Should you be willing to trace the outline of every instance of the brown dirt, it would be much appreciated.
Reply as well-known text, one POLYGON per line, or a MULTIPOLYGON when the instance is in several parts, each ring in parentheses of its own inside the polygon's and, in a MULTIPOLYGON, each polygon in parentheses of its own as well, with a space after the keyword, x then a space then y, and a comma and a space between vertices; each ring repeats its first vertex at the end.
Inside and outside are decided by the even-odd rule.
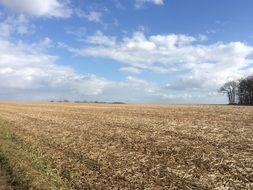
POLYGON ((6 174, 7 173, 3 172, 4 171, 0 169, 0 190, 12 190, 12 189, 8 182, 9 178, 6 174))
POLYGON ((0 108, 0 119, 12 124, 8 127, 14 131, 16 136, 26 143, 32 145, 32 149, 40 153, 41 158, 50 162, 53 169, 72 189, 195 189, 253 189, 253 107, 232 106, 184 105, 171 105, 167 106, 155 105, 105 105, 83 104, 62 104, 54 103, 50 104, 36 103, 1 103, 0 108))

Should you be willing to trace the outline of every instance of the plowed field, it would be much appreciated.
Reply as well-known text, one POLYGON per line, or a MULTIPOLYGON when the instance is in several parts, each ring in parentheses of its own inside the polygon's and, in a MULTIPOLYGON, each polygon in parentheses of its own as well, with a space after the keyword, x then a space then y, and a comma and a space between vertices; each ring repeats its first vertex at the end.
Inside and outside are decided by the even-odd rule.
POLYGON ((126 105, 51 103, 0 103, 0 163, 12 178, 12 183, 20 189, 155 189, 253 189, 253 107, 202 105, 126 105))

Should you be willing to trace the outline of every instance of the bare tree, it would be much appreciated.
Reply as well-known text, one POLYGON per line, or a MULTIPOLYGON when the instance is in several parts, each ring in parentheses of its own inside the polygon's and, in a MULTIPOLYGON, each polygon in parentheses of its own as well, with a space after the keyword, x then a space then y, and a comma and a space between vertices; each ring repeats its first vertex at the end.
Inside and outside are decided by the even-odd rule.
POLYGON ((253 105, 253 76, 249 76, 249 77, 242 79, 239 81, 238 90, 238 96, 239 104, 248 105, 253 105))
POLYGON ((237 82, 233 81, 230 81, 226 83, 219 89, 219 92, 226 94, 228 96, 229 104, 235 104, 236 102, 237 86, 237 82))

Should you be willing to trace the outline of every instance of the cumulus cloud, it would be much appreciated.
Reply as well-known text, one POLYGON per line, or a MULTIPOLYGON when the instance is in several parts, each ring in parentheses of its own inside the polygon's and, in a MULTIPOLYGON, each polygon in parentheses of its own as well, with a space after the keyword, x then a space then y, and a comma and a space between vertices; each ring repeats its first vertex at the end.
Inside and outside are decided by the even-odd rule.
POLYGON ((2 22, 0 24, 0 29, 1 33, 0 34, 0 38, 9 38, 12 34, 16 34, 21 35, 28 34, 33 32, 33 26, 29 24, 29 22, 27 18, 22 14, 15 17, 9 17, 2 22))
MULTIPOLYGON (((55 47, 54 42, 49 38, 45 38, 33 43, 28 44, 20 41, 14 43, 11 36, 19 32, 19 27, 18 23, 22 23, 26 20, 21 16, 20 19, 13 19, 13 21, 17 20, 17 23, 11 22, 9 17, 0 24, 0 28, 8 27, 4 35, 0 37, 0 99, 47 100, 53 99, 90 100, 113 101, 140 102, 150 102, 165 101, 169 102, 178 97, 176 94, 169 94, 165 88, 159 84, 136 77, 128 76, 123 81, 115 81, 111 80, 91 74, 79 74, 76 70, 69 66, 58 64, 60 57, 47 53, 49 48, 55 47)), ((87 38, 88 44, 98 45, 102 47, 114 47, 117 43, 116 39, 104 35, 99 31, 92 37, 87 38)), ((127 67, 123 69, 128 74, 138 73, 139 69, 127 67)))
POLYGON ((10 98, 15 95, 16 98, 20 98, 21 95, 28 99, 45 99, 55 97, 76 97, 86 95, 96 95, 102 92, 107 83, 107 80, 101 77, 97 77, 92 74, 86 74, 82 75, 77 73, 74 69, 68 66, 62 66, 57 64, 59 57, 51 55, 47 53, 48 48, 54 47, 54 42, 49 38, 42 39, 35 43, 26 44, 20 40, 17 42, 13 42, 12 37, 18 34, 26 33, 29 28, 24 29, 27 25, 27 21, 23 15, 21 15, 16 18, 8 17, 7 19, 0 23, 0 28, 2 31, 0 35, 0 98, 10 98))
POLYGON ((136 8, 140 8, 141 7, 145 4, 148 3, 152 3, 156 5, 163 5, 164 4, 164 0, 135 0, 135 4, 136 8))
POLYGON ((59 58, 41 51, 45 46, 43 45, 49 43, 47 38, 36 44, 13 43, 5 40, 0 40, 0 99, 49 100, 54 99, 89 100, 112 101, 141 102, 159 102, 164 101, 171 102, 175 99, 189 97, 185 95, 169 94, 165 88, 156 83, 132 76, 127 76, 125 80, 121 81, 114 81, 99 77, 93 74, 80 74, 72 68, 68 66, 61 66, 56 63, 59 58))
POLYGON ((0 4, 16 12, 26 14, 37 17, 57 17, 66 18, 71 16, 72 12, 71 8, 69 8, 68 3, 68 1, 50 0, 21 0, 23 1, 17 0, 0 0, 0 4))
MULTIPOLYGON (((35 100, 49 100, 53 99, 57 100, 61 99, 80 100, 120 101, 137 103, 144 102, 170 102, 168 103, 175 102, 193 102, 197 100, 198 103, 202 102, 206 102, 206 96, 210 102, 222 102, 219 96, 214 96, 207 92, 202 94, 194 93, 187 91, 179 93, 175 90, 169 90, 163 86, 155 82, 145 80, 139 77, 127 76, 125 80, 121 81, 114 81, 99 77, 93 74, 80 74, 72 68, 68 66, 62 66, 57 64, 58 57, 40 51, 45 46, 37 47, 44 43, 38 43, 36 49, 34 49, 29 45, 21 43, 18 44, 7 41, 0 40, 0 99, 35 100)), ((45 39, 46 43, 49 40, 45 39)))
MULTIPOLYGON (((25 0, 22 5, 17 1, 12 0, 8 1, 0 0, 0 3, 18 12, 15 16, 10 16, 5 20, 0 23, 0 99, 15 99, 38 100, 61 99, 115 101, 138 102, 191 102, 195 101, 197 96, 198 103, 206 101, 206 96, 210 102, 214 96, 213 92, 209 87, 213 87, 229 77, 239 77, 245 75, 248 71, 252 71, 252 61, 247 57, 252 54, 252 47, 240 42, 222 43, 218 43, 206 45, 200 43, 205 40, 205 36, 194 36, 174 34, 146 36, 143 31, 137 31, 132 36, 128 36, 121 39, 111 36, 106 35, 99 31, 95 32, 94 35, 88 36, 82 41, 86 43, 84 48, 76 49, 61 43, 58 45, 78 55, 87 56, 102 57, 115 60, 123 64, 119 71, 126 73, 126 78, 120 81, 115 81, 104 78, 91 73, 87 73, 81 74, 70 66, 57 64, 61 61, 59 57, 48 53, 48 48, 56 47, 52 39, 46 37, 34 43, 27 44, 20 39, 16 42, 14 37, 20 37, 33 32, 33 28, 28 19, 28 15, 39 17, 69 17, 72 11, 65 5, 56 0, 34 1, 25 0), (147 71, 151 71, 156 73, 169 74, 176 72, 181 72, 183 73, 174 81, 163 84, 139 77, 138 74, 147 71), (196 91, 191 90, 196 89, 202 90, 201 94, 196 91), (25 7, 30 3, 33 8, 25 7), (56 2, 51 4, 48 2, 56 2)), ((98 22, 100 18, 93 15, 90 19, 98 22)), ((217 103, 221 100, 219 98, 212 101, 217 103)))
POLYGON ((98 45, 107 46, 115 46, 116 42, 116 37, 109 37, 105 35, 100 31, 97 31, 94 35, 90 36, 87 37, 85 41, 90 44, 98 45))
POLYGON ((108 58, 119 62, 125 65, 120 71, 138 73, 141 71, 148 70, 157 73, 168 73, 178 72, 177 76, 174 81, 170 82, 169 85, 171 89, 200 89, 213 90, 218 88, 222 84, 228 80, 236 79, 251 74, 253 66, 253 60, 249 57, 253 55, 253 47, 241 42, 230 42, 228 43, 220 42, 209 44, 203 44, 203 38, 180 34, 157 35, 147 36, 142 32, 137 31, 131 36, 118 40, 112 36, 106 36, 100 32, 88 37, 86 42, 88 43, 84 48, 76 49, 68 47, 64 47, 71 51, 83 56, 90 56, 108 58))
MULTIPOLYGON (((18 92, 23 90, 28 92, 33 90, 53 92, 59 92, 64 91, 69 93, 70 96, 76 93, 80 95, 90 95, 99 94, 106 83, 106 80, 95 76, 90 74, 84 75, 80 75, 74 71, 71 67, 57 65, 55 62, 57 61, 58 57, 50 55, 40 52, 41 48, 44 48, 44 43, 33 44, 32 46, 35 46, 38 48, 36 49, 31 48, 31 45, 21 43, 17 44, 2 40, 0 42, 0 88, 3 89, 15 90, 18 92), (43 45, 40 49, 38 46, 43 45)), ((49 40, 45 39, 45 43, 49 40)))
POLYGON ((14 43, 7 40, 0 39, 0 99, 35 100, 67 99, 76 100, 89 100, 112 101, 120 101, 140 103, 141 102, 176 102, 174 101, 187 102, 192 101, 200 95, 196 94, 191 94, 187 92, 178 94, 176 91, 172 91, 168 92, 166 88, 154 82, 145 80, 139 77, 127 76, 123 81, 114 81, 99 77, 93 74, 80 74, 71 67, 67 66, 58 65, 59 57, 47 54, 45 48, 51 47, 47 45, 51 43, 50 39, 46 38, 37 43, 27 44, 21 42, 17 43, 14 43))

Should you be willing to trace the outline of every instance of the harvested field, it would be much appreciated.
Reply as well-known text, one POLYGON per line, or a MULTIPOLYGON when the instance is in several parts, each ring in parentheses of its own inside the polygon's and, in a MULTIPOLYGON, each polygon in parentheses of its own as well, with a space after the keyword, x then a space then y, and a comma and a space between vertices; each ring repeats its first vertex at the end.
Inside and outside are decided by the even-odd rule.
POLYGON ((51 103, 0 103, 0 160, 5 169, 12 178, 15 185, 19 184, 19 189, 164 189, 253 189, 253 107, 202 105, 129 105, 69 104, 51 103))
POLYGON ((5 172, 2 171, 0 167, 0 190, 11 190, 13 189, 9 186, 8 181, 8 179, 9 181, 8 176, 6 176, 5 172))

